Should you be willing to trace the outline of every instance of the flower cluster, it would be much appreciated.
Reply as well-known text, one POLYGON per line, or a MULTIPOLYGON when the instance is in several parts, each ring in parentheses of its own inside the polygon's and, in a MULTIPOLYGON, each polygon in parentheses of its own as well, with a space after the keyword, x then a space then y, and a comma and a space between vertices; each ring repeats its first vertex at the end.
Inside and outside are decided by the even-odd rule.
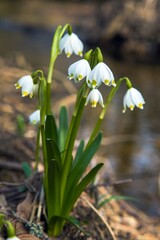
MULTIPOLYGON (((103 99, 102 95, 98 89, 97 88, 103 83, 108 86, 112 86, 116 87, 116 82, 115 84, 114 76, 111 70, 103 61, 99 62, 92 70, 91 68, 88 61, 86 59, 82 59, 70 65, 68 69, 68 78, 69 80, 74 79, 75 82, 79 82, 83 79, 86 78, 86 82, 88 86, 91 90, 88 96, 86 101, 86 105, 90 102, 92 107, 96 107, 98 102, 103 108, 104 106, 103 99)), ((60 48, 61 52, 64 49, 68 57, 74 52, 76 54, 82 56, 83 46, 83 45, 79 38, 73 33, 71 34, 66 34, 60 41, 60 48)), ((124 105, 123 114, 126 110, 126 107, 128 107, 132 110, 134 109, 134 105, 141 109, 143 109, 144 100, 140 92, 134 88, 130 87, 124 97, 123 104, 124 105)))
MULTIPOLYGON (((76 83, 86 78, 86 82, 91 91, 90 91, 86 100, 86 106, 90 101, 91 107, 95 108, 98 102, 103 108, 104 106, 103 97, 98 88, 102 83, 107 86, 111 86, 116 87, 116 82, 115 84, 114 76, 111 70, 105 63, 101 61, 91 69, 89 62, 85 58, 77 61, 70 65, 68 69, 68 80, 74 79, 76 83)), ((83 43, 75 33, 66 33, 60 40, 59 44, 59 48, 60 52, 65 51, 68 58, 74 53, 77 55, 82 56, 83 48, 83 43)), ((127 91, 124 97, 123 102, 124 109, 123 110, 123 114, 128 106, 132 111, 136 105, 139 109, 143 109, 143 105, 145 102, 140 92, 131 86, 127 91)), ((17 90, 21 87, 22 97, 30 96, 30 98, 34 97, 38 91, 38 83, 34 83, 33 79, 31 75, 26 75, 19 79, 15 85, 17 90)), ((40 123, 40 110, 37 110, 31 114, 29 118, 30 123, 35 124, 40 123)))
POLYGON ((110 85, 116 86, 116 83, 115 83, 113 74, 109 67, 104 63, 103 62, 99 62, 91 71, 91 68, 88 61, 84 59, 81 60, 77 61, 71 65, 70 66, 68 70, 68 76, 69 80, 74 79, 76 83, 77 82, 81 81, 82 79, 86 78, 86 82, 88 86, 91 90, 87 98, 86 103, 90 102, 92 107, 96 107, 98 102, 103 108, 104 106, 103 99, 102 95, 98 89, 97 88, 103 83, 108 86, 112 86, 110 85))

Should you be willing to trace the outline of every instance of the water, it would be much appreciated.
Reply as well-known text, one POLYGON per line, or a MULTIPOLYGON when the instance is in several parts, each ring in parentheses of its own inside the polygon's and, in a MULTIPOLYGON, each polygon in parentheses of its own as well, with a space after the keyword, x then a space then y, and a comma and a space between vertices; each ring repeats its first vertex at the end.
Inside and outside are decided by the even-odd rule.
MULTIPOLYGON (((138 64, 129 62, 120 62, 106 57, 105 61, 110 67, 114 73, 116 79, 123 76, 129 77, 132 82, 134 87, 138 89, 143 95, 146 102, 143 110, 135 109, 132 113, 129 109, 124 115, 122 109, 123 96, 126 90, 125 84, 122 85, 119 91, 116 95, 109 109, 102 126, 104 133, 104 140, 99 154, 106 163, 102 172, 104 178, 113 177, 113 183, 120 180, 132 179, 132 182, 116 185, 114 186, 123 194, 133 196, 138 200, 138 206, 147 213, 153 215, 160 215, 159 196, 159 186, 158 182, 160 166, 159 155, 160 157, 160 123, 159 119, 160 115, 159 95, 160 79, 160 68, 157 64, 151 65, 138 64), (110 166, 110 171, 108 171, 108 162, 110 166)), ((12 55, 13 51, 22 53, 34 68, 43 68, 48 65, 50 48, 52 37, 52 31, 44 29, 26 28, 20 25, 12 26, 12 22, 7 22, 1 19, 0 26, 0 55, 5 56, 12 55)), ((91 130, 94 125, 95 119, 99 114, 100 108, 94 109, 87 108, 83 123, 83 128, 78 136, 87 138, 91 130)), ((60 57, 55 67, 66 74, 67 66, 72 62, 74 58, 68 59, 60 57)), ((108 87, 102 87, 104 99, 108 92, 108 87)))

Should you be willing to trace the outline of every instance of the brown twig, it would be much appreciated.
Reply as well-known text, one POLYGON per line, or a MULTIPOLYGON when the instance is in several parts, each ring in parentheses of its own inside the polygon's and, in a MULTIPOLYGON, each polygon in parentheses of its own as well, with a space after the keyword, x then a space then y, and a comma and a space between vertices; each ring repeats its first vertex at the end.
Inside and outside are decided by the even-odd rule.
POLYGON ((93 205, 94 204, 92 204, 85 198, 81 196, 81 199, 92 209, 103 222, 105 225, 107 229, 107 231, 112 240, 116 240, 116 238, 113 231, 112 230, 110 226, 104 218, 93 205))

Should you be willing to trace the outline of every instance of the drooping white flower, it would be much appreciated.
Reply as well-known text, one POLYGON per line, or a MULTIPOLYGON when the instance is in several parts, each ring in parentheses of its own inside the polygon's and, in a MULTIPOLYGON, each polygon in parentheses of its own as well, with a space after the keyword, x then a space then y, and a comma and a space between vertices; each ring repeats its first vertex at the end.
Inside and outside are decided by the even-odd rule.
POLYGON ((105 63, 101 62, 97 64, 90 73, 88 79, 87 78, 87 83, 90 88, 95 88, 100 86, 102 82, 106 85, 109 86, 111 85, 116 86, 114 79, 114 77, 112 71, 110 69, 105 63))
POLYGON ((37 125, 40 121, 40 110, 39 109, 35 111, 29 116, 29 122, 35 125, 36 123, 37 125))
POLYGON ((99 104, 103 107, 104 107, 103 98, 99 90, 97 89, 92 89, 89 94, 86 100, 86 105, 87 105, 89 101, 91 103, 91 107, 95 108, 96 107, 98 102, 99 102, 99 104))
POLYGON ((75 82, 78 82, 87 76, 88 76, 91 70, 90 66, 87 60, 83 59, 78 61, 77 61, 71 65, 70 66, 68 69, 68 75, 69 75, 68 77, 70 80, 74 78, 75 82))
POLYGON ((141 109, 143 109, 143 104, 145 104, 145 102, 140 92, 136 89, 132 87, 128 89, 123 99, 123 107, 124 105, 123 113, 127 112, 126 111, 126 107, 130 108, 130 110, 133 110, 135 106, 136 106, 141 109))
POLYGON ((17 89, 22 88, 21 93, 22 91, 22 97, 28 96, 29 95, 32 99, 33 95, 34 97, 35 95, 38 90, 38 84, 34 84, 33 79, 31 76, 32 75, 27 75, 25 76, 24 76, 18 80, 19 81, 15 84, 16 88, 17 89))
POLYGON ((83 48, 83 44, 81 40, 80 40, 76 34, 72 33, 70 34, 66 33, 61 39, 59 45, 60 51, 62 52, 64 50, 68 58, 69 57, 73 54, 71 53, 73 53, 77 55, 82 56, 83 48))
POLYGON ((19 240, 21 239, 15 236, 14 237, 10 237, 5 240, 19 240))

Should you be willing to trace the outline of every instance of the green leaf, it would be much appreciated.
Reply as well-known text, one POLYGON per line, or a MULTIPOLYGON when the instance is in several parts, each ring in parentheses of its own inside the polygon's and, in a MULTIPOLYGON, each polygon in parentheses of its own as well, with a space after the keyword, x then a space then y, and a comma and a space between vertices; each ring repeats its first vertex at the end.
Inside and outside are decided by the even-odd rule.
POLYGON ((59 117, 59 124, 58 139, 60 151, 64 151, 66 139, 68 131, 68 115, 66 107, 62 106, 64 107, 61 107, 59 117))
POLYGON ((22 164, 22 168, 24 172, 26 177, 30 177, 32 174, 32 169, 28 163, 27 162, 23 162, 22 164))
POLYGON ((137 200, 133 197, 129 196, 114 196, 114 195, 110 197, 105 199, 98 204, 97 208, 99 208, 111 201, 114 200, 126 200, 135 201, 137 200))
POLYGON ((65 195, 63 201, 63 210, 65 211, 69 211, 66 209, 71 209, 73 204, 75 200, 72 200, 78 197, 74 197, 75 193, 75 189, 77 189, 77 185, 81 178, 85 172, 86 169, 95 153, 98 149, 100 145, 102 137, 102 133, 100 132, 97 136, 92 142, 87 149, 85 149, 81 155, 76 162, 76 163, 71 170, 69 174, 69 176, 67 180, 67 186, 65 190, 65 195))
POLYGON ((87 236, 89 236, 89 234, 88 234, 84 231, 82 227, 80 227, 80 223, 79 222, 76 218, 69 216, 68 218, 67 216, 65 220, 70 223, 82 232, 87 236))
POLYGON ((52 160, 56 160, 58 164, 60 169, 62 169, 61 156, 61 154, 58 147, 56 142, 54 140, 50 139, 46 139, 46 145, 47 151, 48 161, 52 160))
POLYGON ((52 114, 48 114, 50 115, 47 115, 46 120, 45 129, 45 133, 46 139, 51 139, 56 142, 57 142, 58 137, 57 136, 57 128, 54 116, 52 114))
POLYGON ((79 160, 83 152, 84 148, 84 140, 81 140, 77 150, 75 158, 73 162, 72 168, 76 167, 75 166, 79 160))
POLYGON ((48 166, 48 186, 46 200, 47 198, 47 205, 48 219, 50 220, 54 215, 58 215, 60 214, 61 204, 60 192, 61 176, 61 170, 59 166, 58 161, 54 160, 50 160, 48 166))
POLYGON ((75 165, 72 169, 70 173, 68 181, 68 185, 69 185, 71 189, 76 185, 82 176, 90 162, 95 153, 98 149, 100 145, 102 137, 102 133, 100 132, 96 138, 93 141, 88 148, 84 150, 84 151, 81 155, 77 161, 75 165))
POLYGON ((80 182, 76 187, 68 196, 68 200, 66 204, 63 209, 63 211, 67 210, 68 211, 67 213, 71 211, 72 208, 76 201, 87 186, 94 178, 95 177, 97 173, 103 165, 103 163, 101 163, 97 164, 94 168, 93 167, 90 171, 80 182))

